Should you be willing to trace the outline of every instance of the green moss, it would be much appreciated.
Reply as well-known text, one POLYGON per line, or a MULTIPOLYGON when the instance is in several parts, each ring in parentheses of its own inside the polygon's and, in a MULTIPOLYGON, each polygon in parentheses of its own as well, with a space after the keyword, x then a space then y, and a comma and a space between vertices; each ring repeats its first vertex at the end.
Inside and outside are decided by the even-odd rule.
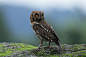
POLYGON ((36 54, 36 56, 46 56, 45 51, 41 50, 43 51, 33 51, 34 54, 36 54))
MULTIPOLYGON (((68 45, 66 44, 62 45, 62 51, 60 51, 60 55, 59 53, 58 55, 57 48, 56 46, 51 46, 54 47, 50 49, 48 48, 41 48, 41 50, 39 51, 33 51, 33 49, 39 48, 34 46, 21 43, 15 43, 7 44, 6 47, 3 43, 1 44, 0 45, 0 57, 4 56, 11 55, 14 53, 19 52, 21 51, 26 52, 26 50, 33 53, 35 55, 39 57, 41 56, 48 57, 86 57, 86 45, 74 44, 76 45, 68 45), (3 45, 4 45, 4 46, 3 47, 3 45)), ((21 54, 17 55, 19 56, 23 55, 21 54)))
POLYGON ((38 47, 35 47, 31 45, 24 44, 18 43, 13 43, 9 45, 8 44, 8 49, 5 45, 4 47, 3 44, 0 44, 0 47, 3 47, 0 49, 1 51, 0 52, 0 56, 3 56, 12 55, 12 53, 19 52, 23 50, 29 50, 37 48, 38 47), (9 48, 9 46, 15 47, 13 48, 9 48), (4 51, 4 49, 5 49, 5 50, 4 51))
POLYGON ((57 55, 51 55, 48 57, 60 57, 57 55))
POLYGON ((0 44, 0 47, 3 47, 3 44, 0 44))
POLYGON ((85 51, 77 51, 79 52, 75 52, 73 53, 67 54, 55 55, 50 55, 50 57, 65 57, 63 56, 68 57, 85 57, 86 55, 85 51))
POLYGON ((68 48, 66 44, 61 47, 63 48, 63 51, 60 52, 61 54, 58 55, 56 53, 55 55, 50 55, 50 57, 86 57, 86 46, 82 47, 83 46, 78 44, 78 45, 71 45, 68 48), (71 53, 68 53, 66 54, 65 52, 67 52, 66 48, 65 47, 67 47, 68 51, 70 51, 71 53), (65 53, 65 54, 64 54, 65 53))

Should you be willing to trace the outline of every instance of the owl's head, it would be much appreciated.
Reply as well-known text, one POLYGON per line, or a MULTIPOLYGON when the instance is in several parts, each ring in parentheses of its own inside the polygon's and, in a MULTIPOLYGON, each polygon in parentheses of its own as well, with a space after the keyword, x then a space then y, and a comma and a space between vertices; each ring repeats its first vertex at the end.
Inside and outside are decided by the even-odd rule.
POLYGON ((31 15, 30 16, 30 20, 31 24, 33 22, 39 22, 44 20, 44 12, 42 11, 32 11, 31 15))

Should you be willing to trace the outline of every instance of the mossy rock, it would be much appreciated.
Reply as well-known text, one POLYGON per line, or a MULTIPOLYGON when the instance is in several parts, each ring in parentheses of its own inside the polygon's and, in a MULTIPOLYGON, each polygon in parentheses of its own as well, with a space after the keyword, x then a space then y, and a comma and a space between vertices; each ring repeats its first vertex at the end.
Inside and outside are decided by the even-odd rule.
POLYGON ((22 51, 29 50, 37 48, 38 47, 34 47, 34 46, 21 43, 9 43, 3 42, 5 43, 0 43, 0 57, 5 56, 11 56, 12 54, 16 54, 21 52, 22 51))
POLYGON ((61 49, 57 46, 52 46, 52 48, 43 48, 43 47, 38 51, 33 50, 39 47, 36 47, 31 45, 20 43, 9 43, 3 42, 5 43, 0 43, 0 57, 86 57, 86 44, 81 44, 69 45, 67 44, 61 45, 62 49, 61 49))

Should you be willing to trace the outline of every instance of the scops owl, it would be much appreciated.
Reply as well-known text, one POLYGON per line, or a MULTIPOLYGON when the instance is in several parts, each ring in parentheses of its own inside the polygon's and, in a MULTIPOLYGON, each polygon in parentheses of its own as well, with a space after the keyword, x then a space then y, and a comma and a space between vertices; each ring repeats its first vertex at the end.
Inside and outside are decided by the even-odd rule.
POLYGON ((30 22, 33 29, 36 34, 39 38, 41 42, 38 48, 38 49, 43 45, 43 41, 45 41, 49 42, 48 48, 49 46, 50 48, 50 43, 53 42, 61 48, 60 43, 59 45, 59 40, 61 42, 57 36, 53 29, 45 20, 44 16, 44 12, 42 11, 32 11, 31 15, 30 16, 30 22))

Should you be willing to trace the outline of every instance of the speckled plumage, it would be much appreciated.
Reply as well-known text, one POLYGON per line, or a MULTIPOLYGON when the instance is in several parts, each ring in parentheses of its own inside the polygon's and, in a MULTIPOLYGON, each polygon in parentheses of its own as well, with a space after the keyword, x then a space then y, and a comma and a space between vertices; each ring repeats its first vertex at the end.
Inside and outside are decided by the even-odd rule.
POLYGON ((32 11, 31 15, 30 16, 30 22, 33 29, 36 34, 39 38, 41 42, 40 47, 39 45, 39 49, 43 44, 43 41, 48 41, 49 42, 49 46, 48 47, 50 46, 51 40, 53 42, 61 48, 59 42, 60 41, 53 29, 45 20, 44 17, 44 12, 42 11, 32 11))

